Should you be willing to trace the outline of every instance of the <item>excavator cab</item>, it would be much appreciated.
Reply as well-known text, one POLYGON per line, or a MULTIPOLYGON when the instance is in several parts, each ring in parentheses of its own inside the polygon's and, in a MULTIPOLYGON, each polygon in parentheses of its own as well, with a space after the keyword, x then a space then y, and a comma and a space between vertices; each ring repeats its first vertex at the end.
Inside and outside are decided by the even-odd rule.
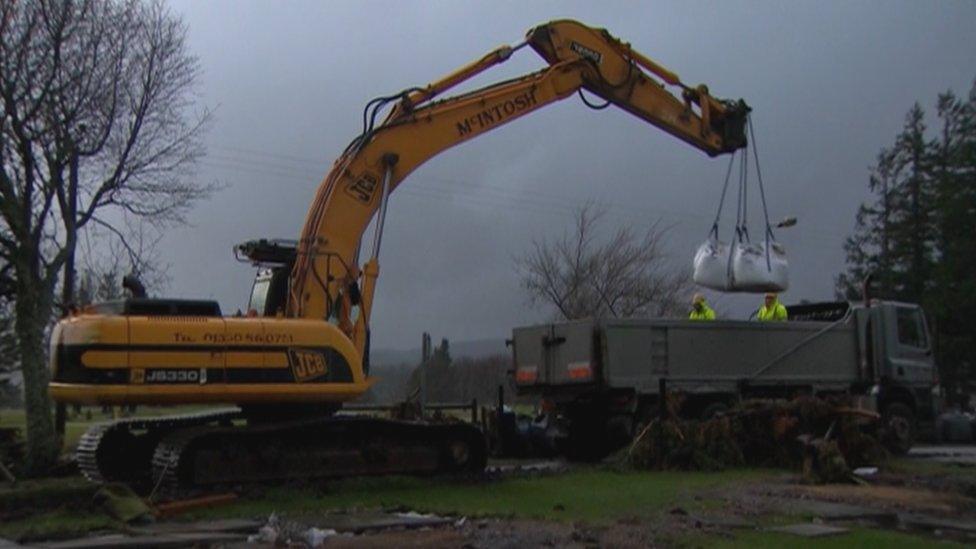
POLYGON ((272 317, 284 312, 287 301, 289 276, 296 256, 297 242, 293 240, 270 239, 259 239, 245 242, 234 247, 235 257, 240 261, 247 261, 259 266, 252 288, 247 313, 251 315, 272 317))
POLYGON ((253 284, 248 306, 248 312, 257 316, 275 316, 284 310, 287 298, 287 286, 290 267, 277 266, 279 267, 262 268, 258 270, 253 284))

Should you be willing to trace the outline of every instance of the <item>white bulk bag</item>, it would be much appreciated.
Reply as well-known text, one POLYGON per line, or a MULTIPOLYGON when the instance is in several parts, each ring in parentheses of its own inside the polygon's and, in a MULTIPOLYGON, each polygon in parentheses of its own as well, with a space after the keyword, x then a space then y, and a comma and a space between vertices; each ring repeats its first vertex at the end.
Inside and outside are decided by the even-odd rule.
POLYGON ((694 259, 694 268, 693 279, 696 284, 713 290, 726 291, 730 289, 731 282, 729 275, 730 246, 726 243, 721 242, 714 238, 710 238, 699 246, 694 259))
POLYGON ((741 242, 733 244, 731 251, 732 259, 732 290, 750 292, 782 292, 788 289, 788 264, 785 249, 780 243, 770 240, 758 243, 741 242), (767 257, 767 245, 769 253, 767 257))

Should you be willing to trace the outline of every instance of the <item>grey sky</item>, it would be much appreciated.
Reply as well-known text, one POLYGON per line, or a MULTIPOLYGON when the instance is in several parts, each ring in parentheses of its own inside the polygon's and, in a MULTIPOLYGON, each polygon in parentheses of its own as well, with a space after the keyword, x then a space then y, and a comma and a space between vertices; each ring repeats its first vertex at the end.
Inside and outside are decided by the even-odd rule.
MULTIPOLYGON (((190 47, 202 62, 201 102, 217 110, 199 177, 226 183, 227 188, 192 211, 192 227, 172 231, 161 244, 172 275, 171 295, 218 298, 227 313, 245 305, 254 270, 233 260, 231 245, 255 237, 296 238, 315 189, 345 144, 360 131, 362 107, 372 98, 430 82, 502 44, 516 44, 528 28, 551 19, 572 18, 607 30, 678 73, 687 84, 706 83, 717 97, 746 99, 752 107, 772 218, 797 215, 799 226, 778 233, 790 254, 792 287, 783 300, 831 298, 834 275, 843 267, 842 241, 851 230, 857 205, 866 198, 867 169, 880 148, 892 142, 907 110, 916 99, 931 110, 937 93, 949 88, 967 94, 976 72, 976 2, 477 2, 244 2, 187 0, 171 2, 190 27, 190 47)), ((391 198, 373 321, 373 342, 378 347, 415 347, 422 331, 456 340, 504 337, 512 327, 546 318, 546 312, 528 309, 511 258, 527 249, 533 238, 558 235, 570 225, 572 209, 590 199, 608 206, 608 223, 647 226, 659 219, 673 226, 670 241, 675 260, 687 265, 712 222, 727 159, 712 159, 621 111, 590 111, 574 97, 442 154, 415 172, 391 198)), ((531 50, 522 50, 511 61, 476 80, 479 86, 544 66, 531 50)), ((757 296, 711 296, 720 309, 739 314, 758 304, 757 296)))

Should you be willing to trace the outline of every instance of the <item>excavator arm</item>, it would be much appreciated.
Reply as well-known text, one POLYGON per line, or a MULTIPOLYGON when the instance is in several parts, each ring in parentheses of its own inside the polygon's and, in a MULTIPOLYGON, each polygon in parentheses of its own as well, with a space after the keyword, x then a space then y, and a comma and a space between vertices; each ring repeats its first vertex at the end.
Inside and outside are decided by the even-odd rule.
POLYGON ((524 42, 514 47, 504 46, 432 84, 371 102, 364 114, 364 132, 350 143, 319 187, 306 218, 290 280, 286 316, 333 320, 352 341, 361 357, 367 349, 369 315, 378 274, 378 257, 389 196, 412 171, 440 152, 481 135, 584 89, 714 157, 746 146, 744 127, 749 108, 743 101, 731 102, 713 98, 705 86, 688 87, 674 74, 604 31, 574 21, 558 20, 530 29, 524 42), (509 58, 525 46, 530 46, 546 60, 549 66, 537 72, 441 100, 439 95, 509 58), (362 268, 358 268, 362 236, 375 216, 377 221, 370 256, 362 268), (380 108, 393 104, 382 123, 375 123, 380 108), (680 91, 680 98, 664 86, 680 91))

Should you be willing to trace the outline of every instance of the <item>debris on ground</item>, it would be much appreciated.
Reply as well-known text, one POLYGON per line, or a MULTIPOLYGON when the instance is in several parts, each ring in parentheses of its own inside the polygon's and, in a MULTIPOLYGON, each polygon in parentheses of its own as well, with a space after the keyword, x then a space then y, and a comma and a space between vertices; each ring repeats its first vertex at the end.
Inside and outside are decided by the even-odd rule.
POLYGON ((856 476, 864 478, 868 478, 877 475, 878 471, 879 471, 878 467, 858 467, 851 472, 856 476))
POLYGON ((334 530, 339 533, 360 534, 365 532, 389 529, 414 529, 446 526, 454 523, 455 518, 407 511, 403 512, 360 511, 352 513, 336 512, 324 514, 316 520, 315 526, 327 530, 334 530))
POLYGON ((740 406, 706 421, 681 420, 672 415, 663 419, 654 418, 641 430, 626 453, 626 462, 638 469, 719 470, 736 466, 785 467, 802 470, 805 482, 814 483, 849 481, 852 477, 852 468, 881 464, 887 455, 878 438, 865 430, 865 424, 878 424, 878 416, 870 412, 852 408, 842 401, 831 401, 810 397, 800 397, 790 401, 747 401, 740 406))
POLYGON ((187 499, 170 501, 161 503, 155 505, 155 512, 158 517, 172 517, 186 512, 203 508, 208 508, 229 503, 234 501, 239 497, 234 493, 218 494, 208 495, 187 499))
POLYGON ((841 502, 878 509, 886 509, 894 511, 908 511, 913 513, 943 515, 955 513, 961 509, 973 508, 973 499, 960 494, 945 490, 939 491, 915 487, 883 485, 860 486, 848 484, 837 484, 833 485, 795 485, 785 488, 784 492, 793 497, 833 502, 841 502))
POLYGON ((92 501, 94 507, 100 508, 111 517, 124 523, 145 523, 154 521, 154 516, 150 507, 130 488, 122 483, 110 483, 101 486, 95 494, 92 501))
POLYGON ((313 527, 308 529, 305 533, 304 541, 309 547, 314 548, 322 546, 325 542, 327 538, 337 535, 336 530, 330 529, 321 529, 313 527))
POLYGON ((272 513, 269 517, 265 525, 261 526, 256 534, 247 537, 247 543, 261 543, 276 544, 280 535, 280 528, 279 519, 276 513, 272 513))

